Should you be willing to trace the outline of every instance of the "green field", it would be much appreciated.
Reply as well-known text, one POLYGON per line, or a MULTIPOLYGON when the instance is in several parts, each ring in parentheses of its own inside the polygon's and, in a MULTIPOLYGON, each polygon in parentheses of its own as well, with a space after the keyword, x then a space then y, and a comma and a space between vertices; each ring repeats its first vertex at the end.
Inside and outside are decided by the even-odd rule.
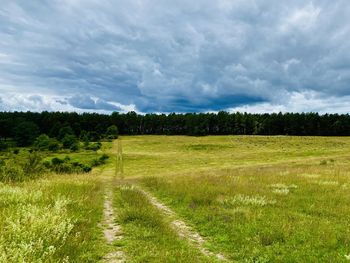
MULTIPOLYGON (((99 154, 106 153, 111 157, 105 166, 95 168, 90 174, 50 175, 37 179, 20 183, 0 184, 0 262, 107 262, 347 262, 350 258, 350 137, 228 136, 189 137, 183 136, 125 136, 112 143, 106 143, 99 154), (111 191, 114 215, 113 222, 121 229, 118 237, 109 244, 104 239, 103 231, 109 227, 104 222, 104 198, 107 191, 111 191), (119 261, 111 259, 107 255, 118 251, 119 261)), ((86 160, 94 157, 92 153, 83 151, 72 154, 71 159, 86 160)))

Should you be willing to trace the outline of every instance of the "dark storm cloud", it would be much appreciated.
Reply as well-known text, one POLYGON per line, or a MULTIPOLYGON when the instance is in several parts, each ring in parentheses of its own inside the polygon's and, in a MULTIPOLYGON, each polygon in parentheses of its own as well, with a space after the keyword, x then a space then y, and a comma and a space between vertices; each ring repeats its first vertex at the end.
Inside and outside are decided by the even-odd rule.
POLYGON ((350 32, 350 7, 345 0, 298 1, 227 0, 209 1, 161 0, 128 1, 124 0, 106 1, 99 0, 31 1, 18 0, 2 3, 0 10, 0 91, 2 95, 1 108, 7 110, 24 109, 37 110, 89 110, 93 111, 136 110, 144 112, 197 111, 209 111, 222 109, 256 111, 349 111, 347 99, 350 94, 350 40, 348 36, 350 32))

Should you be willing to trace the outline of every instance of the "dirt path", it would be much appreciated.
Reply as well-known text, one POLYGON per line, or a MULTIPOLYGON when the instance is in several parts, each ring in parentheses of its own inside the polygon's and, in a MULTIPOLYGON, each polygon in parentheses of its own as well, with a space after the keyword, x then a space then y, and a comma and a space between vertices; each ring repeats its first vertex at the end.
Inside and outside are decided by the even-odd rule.
MULTIPOLYGON (((123 235, 122 230, 120 225, 116 223, 116 218, 114 212, 112 200, 113 200, 113 194, 111 189, 107 189, 106 192, 104 206, 104 222, 103 226, 104 226, 103 232, 106 240, 109 245, 112 246, 114 241, 123 239, 123 235)), ((122 263, 126 262, 126 258, 124 253, 121 249, 117 247, 112 247, 113 251, 109 253, 104 257, 103 262, 114 263, 122 263)))
POLYGON ((151 203, 171 219, 171 224, 173 228, 180 237, 186 239, 191 243, 198 249, 199 249, 202 254, 208 257, 214 257, 221 261, 227 261, 224 255, 220 253, 216 254, 210 251, 203 246, 206 241, 199 233, 194 230, 183 221, 178 218, 175 212, 168 207, 162 203, 155 197, 148 192, 144 190, 139 188, 140 191, 146 196, 147 196, 151 203))

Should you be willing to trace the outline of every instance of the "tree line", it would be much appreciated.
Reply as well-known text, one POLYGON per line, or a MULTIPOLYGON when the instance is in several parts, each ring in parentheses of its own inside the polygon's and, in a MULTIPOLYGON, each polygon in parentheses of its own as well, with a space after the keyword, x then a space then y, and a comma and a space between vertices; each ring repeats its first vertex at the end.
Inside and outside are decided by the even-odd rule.
POLYGON ((317 113, 278 113, 267 114, 231 113, 223 111, 216 113, 188 113, 182 114, 178 113, 164 114, 138 114, 134 112, 122 113, 115 112, 110 115, 94 113, 47 112, 40 113, 30 112, 0 112, 0 140, 14 140, 19 145, 27 145, 33 142, 41 134, 45 134, 51 138, 63 139, 67 134, 93 141, 97 141, 111 133, 115 134, 117 129, 117 133, 125 135, 141 135, 145 134, 166 135, 190 135, 194 136, 213 135, 295 135, 304 136, 308 135, 319 136, 350 136, 350 114, 327 114, 321 115, 317 113), (108 131, 109 127, 114 131, 108 131))

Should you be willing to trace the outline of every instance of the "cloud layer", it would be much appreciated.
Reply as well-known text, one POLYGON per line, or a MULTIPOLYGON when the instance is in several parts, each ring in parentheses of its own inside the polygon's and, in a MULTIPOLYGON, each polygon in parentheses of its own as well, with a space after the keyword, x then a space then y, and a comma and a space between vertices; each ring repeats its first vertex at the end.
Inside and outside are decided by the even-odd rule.
POLYGON ((141 112, 168 112, 234 110, 244 110, 256 112, 291 111, 349 112, 350 82, 350 7, 346 0, 294 1, 231 0, 210 1, 160 0, 61 0, 31 1, 19 0, 2 3, 0 10, 0 110, 65 110, 106 112, 135 110, 141 112))

